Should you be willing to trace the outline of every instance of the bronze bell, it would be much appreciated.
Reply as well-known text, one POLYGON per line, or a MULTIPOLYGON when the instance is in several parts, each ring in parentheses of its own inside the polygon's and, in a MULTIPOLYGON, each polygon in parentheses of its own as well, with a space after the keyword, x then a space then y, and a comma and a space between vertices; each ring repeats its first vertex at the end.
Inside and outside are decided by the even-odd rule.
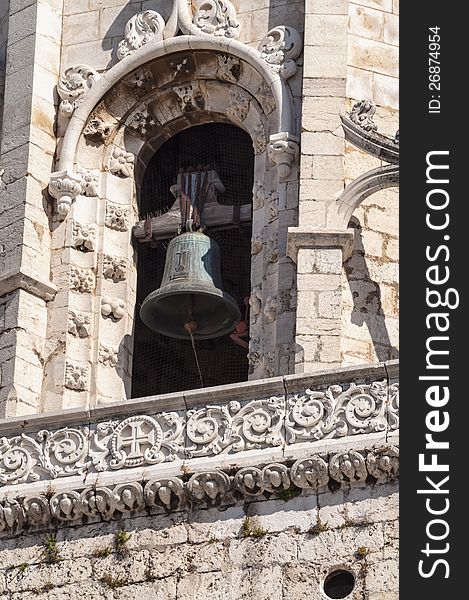
POLYGON ((168 246, 164 271, 161 286, 146 297, 140 309, 140 316, 144 324, 154 331, 172 338, 183 339, 190 339, 192 333, 194 339, 207 339, 219 337, 231 333, 241 318, 239 307, 233 298, 223 290, 221 279, 219 246, 214 240, 200 232, 187 232, 173 238, 168 246))

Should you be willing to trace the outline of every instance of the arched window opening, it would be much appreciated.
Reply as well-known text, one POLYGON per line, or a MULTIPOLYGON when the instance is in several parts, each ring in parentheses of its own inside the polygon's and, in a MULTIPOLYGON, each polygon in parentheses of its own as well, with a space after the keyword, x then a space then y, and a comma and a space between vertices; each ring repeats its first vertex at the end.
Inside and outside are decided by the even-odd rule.
MULTIPOLYGON (((149 293, 160 287, 169 241, 175 234, 171 211, 175 202, 174 187, 181 169, 196 168, 201 165, 215 170, 226 191, 218 194, 216 205, 206 215, 207 227, 206 234, 217 242, 220 248, 223 289, 238 302, 242 317, 249 323, 246 300, 250 294, 250 279, 251 213, 254 160, 251 138, 246 132, 236 126, 223 123, 210 123, 189 128, 177 134, 161 146, 149 163, 143 177, 139 202, 140 218, 145 221, 145 226, 134 230, 137 254, 137 298, 135 316, 132 379, 132 398, 198 388, 202 387, 191 342, 167 337, 150 330, 141 320, 139 314, 140 306, 149 293)), ((243 336, 226 335, 219 338, 196 341, 196 349, 204 387, 247 381, 248 370, 247 349, 239 340, 247 342, 249 338, 247 333, 243 336)))

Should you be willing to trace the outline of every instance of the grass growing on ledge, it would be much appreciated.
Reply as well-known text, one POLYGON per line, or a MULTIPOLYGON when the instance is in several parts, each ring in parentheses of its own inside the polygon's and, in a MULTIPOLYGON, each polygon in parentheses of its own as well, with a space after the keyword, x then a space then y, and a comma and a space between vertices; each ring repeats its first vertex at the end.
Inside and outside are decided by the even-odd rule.
POLYGON ((329 529, 328 523, 323 523, 320 518, 319 514, 317 520, 316 524, 309 529, 309 533, 312 534, 316 535, 329 529))
POLYGON ((116 549, 119 554, 124 554, 128 552, 126 545, 131 538, 132 534, 122 529, 115 534, 115 543, 116 549))
POLYGON ((111 546, 107 546, 100 549, 98 549, 94 552, 93 556, 97 558, 105 558, 111 555, 112 553, 112 548, 111 546))
POLYGON ((241 536, 244 538, 251 538, 258 539, 263 537, 268 534, 267 530, 259 526, 256 519, 252 517, 246 516, 243 520, 241 531, 241 536))
POLYGON ((301 493, 301 489, 296 487, 297 486, 291 486, 287 489, 283 489, 276 492, 277 497, 285 502, 287 502, 292 499, 299 496, 301 493))
POLYGON ((363 546, 358 548, 355 554, 358 559, 362 559, 366 557, 369 553, 370 552, 369 548, 363 546))
POLYGON ((57 544, 56 535, 55 531, 48 535, 44 540, 44 545, 43 554, 45 562, 51 564, 59 563, 62 559, 60 555, 60 550, 57 544))

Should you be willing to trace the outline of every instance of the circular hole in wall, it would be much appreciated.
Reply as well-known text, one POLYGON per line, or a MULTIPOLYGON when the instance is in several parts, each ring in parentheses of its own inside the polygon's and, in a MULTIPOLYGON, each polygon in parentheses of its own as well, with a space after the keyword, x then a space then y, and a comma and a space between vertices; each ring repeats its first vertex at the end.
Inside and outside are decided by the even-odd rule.
POLYGON ((327 576, 324 582, 324 591, 327 597, 331 599, 342 599, 347 597, 353 590, 355 583, 355 577, 350 571, 342 570, 335 570, 327 576))

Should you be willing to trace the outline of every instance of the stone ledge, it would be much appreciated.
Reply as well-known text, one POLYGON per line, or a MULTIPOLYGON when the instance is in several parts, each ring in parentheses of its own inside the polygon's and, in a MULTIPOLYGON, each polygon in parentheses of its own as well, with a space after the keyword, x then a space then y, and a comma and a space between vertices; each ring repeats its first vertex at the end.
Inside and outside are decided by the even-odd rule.
POLYGON ((296 263, 299 249, 341 249, 343 262, 351 256, 353 248, 354 229, 334 230, 316 230, 300 227, 290 227, 288 231, 287 246, 287 250, 286 254, 296 263))
POLYGON ((19 489, 44 490, 51 486, 65 490, 73 486, 88 484, 93 475, 97 481, 123 482, 151 470, 161 476, 168 473, 246 466, 268 461, 291 460, 316 452, 329 452, 366 443, 385 443, 395 435, 399 427, 397 361, 306 375, 296 375, 137 400, 97 408, 90 411, 79 410, 33 416, 29 419, 6 419, 0 425, 0 497, 16 496, 19 489))
POLYGON ((47 302, 53 299, 57 291, 56 286, 50 282, 45 282, 37 280, 26 274, 19 272, 17 272, 6 277, 0 280, 0 296, 6 295, 18 289, 21 289, 29 293, 42 299, 47 302))

